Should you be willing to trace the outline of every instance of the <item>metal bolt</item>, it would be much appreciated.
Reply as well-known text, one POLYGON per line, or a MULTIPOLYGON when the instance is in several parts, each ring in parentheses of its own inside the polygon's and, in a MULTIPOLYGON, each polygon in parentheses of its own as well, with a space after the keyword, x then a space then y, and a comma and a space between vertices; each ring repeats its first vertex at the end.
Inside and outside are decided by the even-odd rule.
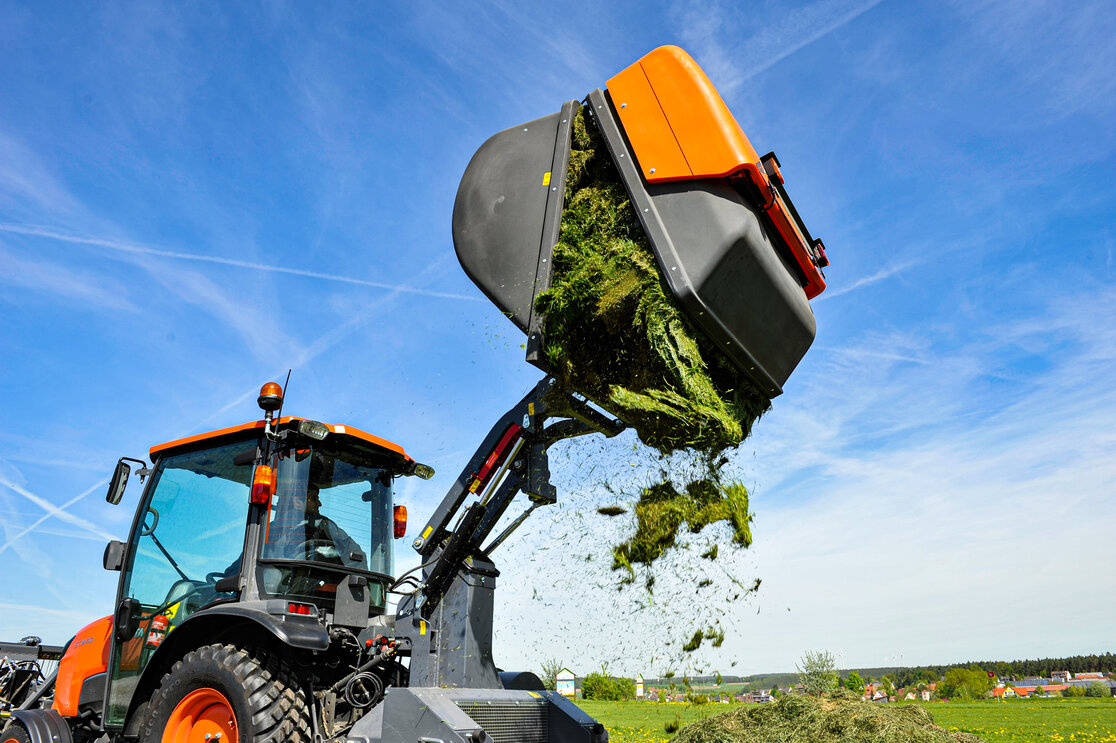
POLYGON ((529 428, 530 424, 530 419, 529 415, 525 415, 523 418, 523 427, 525 428, 529 428))
POLYGON ((672 271, 676 270, 676 266, 672 266, 671 269, 672 271))
POLYGON ((556 191, 557 190, 556 187, 552 187, 552 191, 556 191))
POLYGON ((626 102, 621 104, 621 108, 626 108, 626 102))
POLYGON ((646 214, 649 210, 648 208, 644 208, 643 210, 646 214))
POLYGON ((653 174, 656 172, 656 168, 650 168, 650 173, 653 174))
POLYGON ((620 157, 622 158, 624 157, 624 153, 620 153, 620 157))
POLYGON ((523 132, 527 132, 528 130, 529 129, 525 128, 524 127, 523 132))

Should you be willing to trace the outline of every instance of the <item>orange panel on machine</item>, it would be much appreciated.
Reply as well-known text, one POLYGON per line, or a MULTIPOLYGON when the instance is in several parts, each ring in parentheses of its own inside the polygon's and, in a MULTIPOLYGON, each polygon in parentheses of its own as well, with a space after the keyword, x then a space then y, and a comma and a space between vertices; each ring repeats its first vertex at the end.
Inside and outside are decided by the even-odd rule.
POLYGON ((608 83, 614 106, 618 112, 642 173, 649 180, 674 180, 693 177, 691 169, 645 73, 638 62, 612 78, 608 83))
POLYGON ((59 663, 53 707, 62 717, 72 717, 78 714, 78 705, 82 684, 89 677, 107 671, 109 651, 112 633, 113 619, 109 616, 95 621, 85 627, 76 634, 59 663))
POLYGON ((760 158, 705 73, 685 51, 676 46, 664 46, 654 50, 608 81, 608 89, 645 178, 650 182, 726 176, 760 162, 760 158), (649 104, 650 97, 654 99, 655 107, 649 104))

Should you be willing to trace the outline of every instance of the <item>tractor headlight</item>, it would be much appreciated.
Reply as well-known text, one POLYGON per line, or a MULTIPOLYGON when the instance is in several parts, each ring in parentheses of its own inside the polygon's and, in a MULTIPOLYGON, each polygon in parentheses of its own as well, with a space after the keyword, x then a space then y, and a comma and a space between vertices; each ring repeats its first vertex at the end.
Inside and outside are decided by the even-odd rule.
POLYGON ((298 431, 304 435, 319 441, 324 440, 330 432, 329 428, 324 424, 317 421, 303 420, 298 422, 298 431))

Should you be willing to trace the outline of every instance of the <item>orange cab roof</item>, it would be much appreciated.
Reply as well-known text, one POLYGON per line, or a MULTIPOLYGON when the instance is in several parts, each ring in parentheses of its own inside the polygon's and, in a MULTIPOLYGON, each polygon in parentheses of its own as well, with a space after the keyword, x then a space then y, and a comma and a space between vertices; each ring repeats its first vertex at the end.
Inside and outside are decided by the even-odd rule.
MULTIPOLYGON (((262 428, 266 424, 262 419, 251 422, 183 438, 150 447, 149 454, 152 459, 173 449, 195 443, 262 428)), ((392 442, 351 426, 325 424, 332 434, 347 435, 375 445, 397 454, 409 461, 413 461, 400 446, 392 442)), ((284 416, 276 421, 276 427, 307 419, 293 416, 284 416)))

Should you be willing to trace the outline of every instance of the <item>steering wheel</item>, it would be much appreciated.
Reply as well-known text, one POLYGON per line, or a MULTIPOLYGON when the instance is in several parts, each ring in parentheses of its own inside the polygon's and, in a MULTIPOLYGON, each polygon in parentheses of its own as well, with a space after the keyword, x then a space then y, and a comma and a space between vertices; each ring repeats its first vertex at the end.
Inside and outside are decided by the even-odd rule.
POLYGON ((340 561, 340 553, 333 541, 333 540, 325 538, 311 538, 305 540, 296 546, 295 550, 297 554, 302 555, 313 556, 320 548, 328 548, 337 554, 332 556, 336 556, 340 561))
POLYGON ((153 507, 149 506, 147 510, 154 517, 150 527, 147 526, 146 520, 146 514, 143 523, 141 527, 140 536, 148 536, 152 534, 158 525, 159 519, 159 515, 158 510, 153 507))

